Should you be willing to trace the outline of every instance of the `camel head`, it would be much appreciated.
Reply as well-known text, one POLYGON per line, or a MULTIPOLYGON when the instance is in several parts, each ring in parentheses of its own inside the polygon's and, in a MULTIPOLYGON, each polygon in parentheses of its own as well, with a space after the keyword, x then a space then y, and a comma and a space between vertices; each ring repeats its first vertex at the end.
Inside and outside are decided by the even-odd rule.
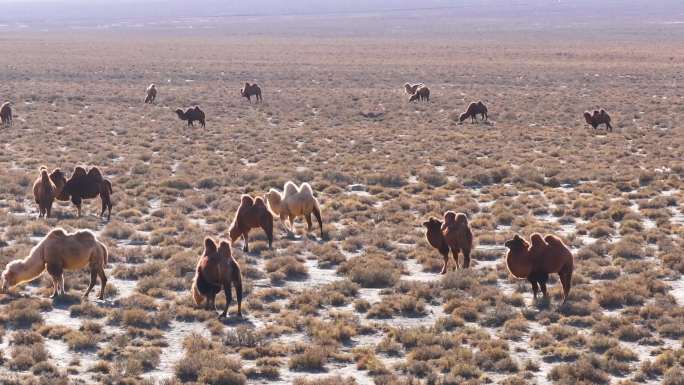
POLYGON ((586 122, 591 125, 592 124, 593 124, 592 116, 590 112, 586 111, 583 114, 584 117, 586 122))
POLYGON ((180 119, 185 119, 185 114, 183 110, 181 109, 176 109, 174 112, 177 114, 180 119))
POLYGON ((442 228, 442 222, 434 217, 431 217, 426 221, 421 224, 426 228, 426 238, 429 244, 437 249, 441 249, 445 247, 444 238, 441 228, 442 228))
POLYGON ((525 251, 529 249, 530 244, 518 235, 516 234, 513 239, 506 241, 504 245, 513 252, 516 252, 525 251))
POLYGON ((461 114, 460 114, 459 118, 459 122, 462 122, 468 118, 468 113, 463 113, 461 114))
POLYGON ((267 202, 267 206, 269 210, 275 216, 280 216, 282 196, 278 191, 274 189, 270 189, 264 196, 264 200, 267 202))
POLYGON ((2 280, 1 290, 4 294, 10 288, 14 286, 18 283, 17 280, 17 274, 15 270, 16 263, 10 262, 5 268, 3 272, 2 271, 2 276, 1 280, 2 280))
POLYGON ((420 96, 421 95, 417 92, 409 96, 409 102, 413 102, 414 101, 419 100, 420 96))

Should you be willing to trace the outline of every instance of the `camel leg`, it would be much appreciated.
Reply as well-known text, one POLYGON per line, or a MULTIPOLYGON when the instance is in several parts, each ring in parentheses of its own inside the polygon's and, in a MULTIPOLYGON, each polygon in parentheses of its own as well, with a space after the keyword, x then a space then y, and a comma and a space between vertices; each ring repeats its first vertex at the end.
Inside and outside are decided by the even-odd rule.
POLYGON ((245 230, 242 235, 243 236, 244 244, 243 251, 245 252, 249 252, 248 239, 248 234, 249 230, 245 230))
POLYGON ((89 285, 82 297, 85 299, 86 298, 87 298, 90 292, 94 286, 96 282, 98 273, 95 266, 91 266, 90 271, 90 280, 89 285))
POLYGON ((456 266, 456 270, 459 270, 460 266, 459 265, 459 249, 455 247, 450 247, 452 255, 453 258, 456 266))
POLYGON ((273 235, 273 225, 272 221, 263 221, 262 225, 261 223, 261 228, 263 229, 266 234, 268 241, 269 249, 272 249, 273 235))
POLYGON ((50 298, 54 298, 60 294, 60 285, 63 285, 63 269, 61 265, 53 263, 47 263, 47 270, 53 281, 53 287, 54 291, 50 298))
POLYGON ((290 215, 289 217, 288 215, 289 229, 289 230, 293 236, 295 235, 295 231, 293 221, 294 221, 294 217, 290 215))
POLYGON ((607 129, 608 130, 611 132, 613 131, 613 129, 610 123, 608 122, 606 123, 607 129))
POLYGON ((571 289, 571 281, 572 277, 573 269, 572 267, 565 266, 559 273, 560 280, 563 288, 563 304, 567 301, 568 296, 571 289))
POLYGON ((220 316, 219 314, 219 318, 227 317, 227 313, 230 305, 232 301, 231 284, 231 280, 226 280, 228 281, 223 284, 226 301, 225 309, 220 316))
POLYGON ((440 253, 443 255, 444 261, 443 267, 440 273, 441 274, 446 274, 447 270, 448 261, 449 257, 449 252, 448 248, 445 250, 440 250, 440 253))
POLYGON ((47 216, 47 218, 50 218, 51 216, 51 211, 53 203, 53 201, 50 201, 47 206, 46 212, 47 216))
POLYGON ((107 279, 105 274, 104 267, 100 266, 98 273, 101 283, 101 288, 100 293, 97 299, 104 300, 106 283, 107 283, 107 279))
POLYGON ((533 292, 533 298, 536 299, 539 291, 539 288, 537 282, 530 277, 529 276, 528 281, 531 283, 533 292))
POLYGON ((470 256, 471 250, 467 248, 468 249, 462 249, 463 257, 464 257, 463 260, 464 260, 463 265, 464 268, 469 268, 470 264, 470 256))
POLYGON ((241 276, 240 272, 236 269, 234 269, 233 272, 233 276, 232 278, 235 283, 236 294, 238 306, 238 317, 242 317, 241 309, 241 305, 243 294, 243 292, 241 276))
POLYGON ((323 227, 320 210, 318 207, 314 207, 313 213, 317 220, 320 228, 320 234, 322 240, 323 238, 323 227))
POLYGON ((306 223, 307 221, 307 231, 311 233, 312 227, 311 213, 309 213, 305 215, 306 223))
POLYGON ((548 293, 546 283, 546 281, 539 281, 539 284, 541 288, 542 293, 544 298, 546 298, 548 297, 548 293))

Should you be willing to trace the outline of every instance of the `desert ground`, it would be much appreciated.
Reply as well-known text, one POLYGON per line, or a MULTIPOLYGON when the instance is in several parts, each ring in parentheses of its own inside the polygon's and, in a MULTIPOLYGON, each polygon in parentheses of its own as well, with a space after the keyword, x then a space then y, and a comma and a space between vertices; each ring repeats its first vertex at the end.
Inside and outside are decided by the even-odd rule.
POLYGON ((368 36, 287 34, 236 27, 242 34, 210 29, 200 23, 190 32, 146 32, 144 27, 118 32, 109 30, 48 32, 12 30, 2 34, 0 64, 0 99, 13 102, 14 126, 0 130, 0 267, 24 255, 53 228, 90 229, 110 248, 106 300, 80 299, 90 279, 86 270, 66 273, 67 294, 52 300, 48 274, 0 295, 0 384, 508 384, 682 384, 684 373, 684 140, 683 49, 680 32, 656 40, 662 26, 636 34, 630 28, 607 27, 601 40, 582 27, 540 34, 518 29, 481 35, 373 34, 368 36), (231 306, 227 320, 194 304, 189 289, 205 237, 225 238, 242 194, 261 195, 289 180, 311 184, 323 208, 324 238, 299 219, 292 236, 276 218, 274 248, 269 251, 262 231, 252 230, 249 254, 237 240, 232 250, 241 267, 245 289, 242 319, 231 306), (572 292, 563 306, 557 274, 550 277, 550 299, 533 299, 530 284, 512 277, 506 267, 504 242, 515 234, 527 236, 535 232, 558 234, 571 249, 576 260, 572 292), (99 218, 99 199, 88 201, 81 219, 71 203, 56 204, 51 220, 39 219, 31 188, 41 165, 71 173, 76 165, 98 166, 112 182, 114 208, 110 222, 99 218), (468 214, 477 243, 470 268, 441 274, 442 256, 427 244, 421 222, 448 209, 468 214), (489 105, 489 122, 459 124, 457 118, 469 102, 479 100, 489 105), (584 122, 581 112, 601 107, 610 111, 615 131, 594 130, 584 122), (188 128, 172 111, 199 104, 207 115, 207 128, 188 128), (409 104, 401 86, 408 81, 423 81, 432 90, 431 101, 409 104), (263 104, 249 103, 238 95, 244 81, 256 82, 263 88, 263 104), (157 83, 157 104, 143 105, 146 86, 157 83))

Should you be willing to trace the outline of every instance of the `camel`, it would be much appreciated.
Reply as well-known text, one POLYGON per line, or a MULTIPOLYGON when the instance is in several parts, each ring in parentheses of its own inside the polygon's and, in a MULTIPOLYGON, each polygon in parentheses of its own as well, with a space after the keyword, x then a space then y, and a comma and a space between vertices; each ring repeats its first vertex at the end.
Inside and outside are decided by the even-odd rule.
POLYGON ((418 100, 423 101, 429 102, 430 92, 429 88, 425 86, 421 86, 417 88, 417 89, 409 98, 409 102, 418 101, 418 100))
POLYGON ((60 195, 65 183, 60 183, 60 175, 63 175, 59 169, 55 169, 50 175, 46 167, 42 166, 40 169, 40 175, 34 183, 33 190, 34 198, 39 207, 39 218, 44 217, 50 218, 52 205, 56 197, 60 195), (53 180, 58 180, 57 185, 53 180))
POLYGON ((287 218, 289 222, 288 231, 294 233, 293 220, 298 217, 305 217, 308 227, 308 231, 312 231, 312 225, 311 214, 313 213, 319 223, 321 239, 323 236, 323 228, 321 216, 320 206, 317 200, 314 196, 311 186, 307 183, 302 183, 299 188, 291 181, 286 182, 282 193, 275 189, 270 189, 265 196, 269 209, 274 216, 279 216, 284 223, 287 218))
POLYGON ((232 301, 231 290, 231 286, 234 282, 238 306, 238 316, 242 317, 241 309, 242 295, 242 282, 241 273, 239 265, 232 255, 230 244, 225 241, 221 241, 217 248, 215 241, 210 238, 205 238, 205 249, 203 254, 199 259, 197 264, 196 273, 192 283, 192 293, 195 304, 200 305, 207 299, 207 303, 206 307, 211 310, 215 310, 215 298, 217 293, 223 288, 226 298, 226 306, 219 318, 226 317, 230 305, 232 301))
POLYGON ((13 122, 12 112, 12 108, 11 107, 10 102, 6 102, 1 105, 0 106, 0 122, 3 126, 7 127, 11 127, 13 122))
POLYGON ((243 97, 247 98, 250 103, 251 103, 251 96, 256 96, 256 102, 258 103, 262 101, 262 97, 261 88, 256 84, 251 84, 250 86, 250 83, 246 82, 244 87, 240 89, 240 95, 243 97))
POLYGON ((65 294, 63 271, 78 270, 90 266, 90 283, 82 298, 86 298, 94 286, 99 275, 101 288, 98 299, 103 300, 107 281, 104 269, 108 261, 108 252, 106 246, 97 240, 94 234, 88 230, 83 230, 72 233, 66 233, 62 228, 56 228, 46 235, 31 251, 28 257, 8 263, 2 274, 2 288, 3 292, 22 283, 31 281, 38 277, 46 270, 52 279, 53 287, 52 298, 65 294))
POLYGON ((412 83, 414 84, 409 83, 405 83, 404 86, 404 90, 406 94, 411 95, 415 94, 417 89, 425 85, 422 83, 412 83))
POLYGON ((52 180, 56 185, 63 183, 63 187, 60 194, 57 196, 57 200, 66 201, 70 199, 77 208, 79 217, 81 216, 82 210, 82 201, 85 199, 92 199, 100 196, 102 204, 101 218, 107 210, 108 214, 107 220, 110 220, 112 207, 111 196, 113 192, 111 182, 103 177, 101 171, 96 167, 92 167, 87 173, 84 167, 77 166, 68 181, 63 173, 52 180))
POLYGON ((175 112, 180 119, 188 122, 188 127, 194 127, 193 121, 199 121, 200 124, 204 129, 205 125, 205 114, 197 105, 193 108, 189 108, 184 113, 182 109, 175 110, 175 112))
POLYGON ((261 197, 253 198, 248 195, 242 195, 241 199, 241 203, 237 210, 233 221, 229 229, 229 235, 233 244, 241 235, 244 241, 243 252, 249 252, 248 239, 248 234, 251 229, 261 227, 267 235, 269 248, 272 248, 273 234, 273 216, 269 210, 261 197))
POLYGON ((563 303, 566 303, 571 287, 571 282, 573 271, 573 255, 561 239, 553 235, 546 235, 543 239, 540 234, 536 233, 531 235, 529 243, 516 234, 513 239, 506 241, 505 245, 509 250, 506 256, 506 264, 511 274, 517 278, 526 279, 531 283, 535 300, 540 286, 544 297, 548 296, 546 285, 549 274, 558 273, 563 289, 563 303))
POLYGON ((470 117, 473 123, 476 122, 476 117, 479 113, 483 121, 488 120, 488 112, 487 108, 482 101, 478 101, 477 103, 473 102, 469 104, 466 111, 459 116, 459 122, 462 122, 469 117, 470 117))
POLYGON ((468 223, 467 216, 462 213, 456 213, 452 211, 447 211, 444 215, 444 224, 443 222, 431 216, 427 221, 423 222, 423 226, 426 227, 426 238, 429 244, 440 252, 444 259, 443 267, 440 274, 445 274, 447 271, 449 252, 451 250, 457 269, 459 268, 458 258, 459 252, 463 253, 463 268, 469 268, 470 262, 470 254, 473 248, 473 235, 468 223))
POLYGON ((145 104, 150 103, 150 104, 154 103, 157 95, 157 91, 156 87, 154 83, 151 83, 146 90, 146 97, 144 102, 147 103, 145 104))
POLYGON ((611 119, 608 113, 603 109, 598 110, 594 110, 593 114, 587 111, 585 111, 583 115, 585 119, 585 121, 595 129, 601 124, 605 124, 607 130, 612 132, 613 130, 611 123, 611 119))

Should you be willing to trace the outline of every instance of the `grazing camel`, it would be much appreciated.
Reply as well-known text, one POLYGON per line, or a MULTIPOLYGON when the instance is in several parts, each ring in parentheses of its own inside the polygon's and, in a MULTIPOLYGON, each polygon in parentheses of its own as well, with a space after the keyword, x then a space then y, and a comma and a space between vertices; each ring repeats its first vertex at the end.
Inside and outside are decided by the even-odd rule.
POLYGON ((251 229, 261 227, 267 235, 269 248, 272 248, 273 234, 273 216, 269 210, 261 197, 253 198, 248 195, 242 195, 241 199, 241 203, 237 210, 235 217, 229 229, 229 235, 233 244, 241 235, 244 241, 243 251, 249 252, 248 239, 248 234, 251 229))
POLYGON ((283 193, 271 188, 265 196, 269 209, 274 216, 279 216, 284 223, 286 218, 290 221, 288 231, 294 233, 293 220, 298 217, 305 217, 308 227, 308 231, 312 231, 312 223, 311 214, 313 213, 319 223, 321 239, 323 236, 323 228, 320 207, 318 201, 314 196, 311 186, 307 183, 302 183, 299 188, 291 181, 285 182, 283 193))
POLYGON ((145 104, 149 103, 151 104, 155 102, 157 94, 157 90, 155 84, 153 83, 151 84, 150 84, 146 90, 146 97, 144 102, 147 103, 145 104))
POLYGON ((409 102, 418 101, 418 100, 423 101, 429 102, 430 95, 430 91, 428 87, 424 86, 421 86, 417 88, 416 92, 409 97, 409 102))
POLYGON ((422 83, 412 83, 414 84, 409 83, 405 83, 404 86, 404 90, 407 95, 412 95, 416 93, 417 89, 424 86, 424 84, 422 83))
POLYGON ((4 102, 0 107, 0 122, 3 126, 8 127, 12 126, 13 120, 12 113, 12 109, 10 103, 11 102, 4 102))
POLYGON ((94 286, 99 275, 101 284, 101 288, 98 299, 104 299, 105 289, 107 281, 104 269, 108 261, 108 252, 106 246, 97 240, 94 234, 88 230, 83 230, 72 233, 67 233, 60 227, 49 232, 31 251, 28 257, 8 263, 2 274, 2 289, 4 293, 10 288, 25 282, 29 282, 40 276, 45 269, 52 278, 53 286, 52 298, 65 293, 63 271, 77 270, 89 266, 90 270, 90 283, 82 298, 86 298, 94 286))
POLYGON ((223 288, 226 298, 226 306, 219 318, 225 317, 232 301, 231 290, 231 286, 234 282, 238 306, 238 316, 242 317, 241 309, 242 295, 242 281, 240 267, 232 255, 230 244, 225 241, 221 241, 218 247, 215 241, 210 238, 205 238, 205 249, 203 254, 199 259, 197 264, 196 273, 192 283, 192 293, 195 304, 200 305, 207 299, 207 303, 206 307, 211 310, 215 310, 215 298, 217 293, 223 288))
POLYGON ((429 244, 440 252, 445 260, 440 274, 445 274, 447 271, 449 252, 451 250, 457 269, 459 268, 458 258, 459 252, 463 253, 463 268, 469 268, 470 262, 470 254, 473 247, 473 236, 466 215, 462 213, 455 213, 452 211, 447 211, 444 215, 444 223, 435 218, 431 217, 427 221, 423 222, 423 226, 426 227, 426 238, 429 244))
POLYGON ((585 119, 585 121, 595 129, 601 124, 605 124, 607 130, 612 132, 613 130, 611 123, 611 119, 608 113, 603 109, 598 110, 594 110, 593 114, 587 111, 585 111, 583 115, 585 119))
POLYGON ((194 127, 193 121, 199 121, 200 124, 204 129, 205 125, 205 114, 197 105, 193 108, 189 108, 184 113, 182 109, 175 110, 175 112, 180 119, 188 122, 188 127, 194 127))
POLYGON ((546 235, 543 239, 540 234, 536 233, 530 236, 531 245, 517 234, 510 240, 506 241, 505 245, 509 250, 506 256, 506 264, 511 274, 517 278, 526 279, 532 284, 534 298, 536 298, 540 286, 544 297, 548 296, 546 285, 549 274, 558 273, 563 289, 563 303, 566 303, 571 287, 571 282, 573 271, 573 255, 561 239, 553 235, 546 235))
POLYGON ((474 102, 470 103, 466 111, 459 116, 459 122, 462 122, 469 117, 470 117, 473 123, 476 122, 476 117, 479 113, 483 121, 488 120, 488 109, 481 100, 476 103, 474 102))
POLYGON ((79 217, 81 216, 82 210, 82 201, 85 199, 93 199, 100 196, 102 205, 101 218, 107 210, 108 214, 107 220, 110 220, 112 207, 111 197, 113 191, 111 182, 103 177, 101 171, 96 167, 92 167, 88 172, 84 167, 77 166, 68 181, 62 172, 58 174, 52 181, 57 185, 63 183, 63 187, 60 194, 57 195, 57 200, 66 201, 70 199, 77 208, 79 217))
POLYGON ((65 184, 59 181, 63 175, 59 169, 55 169, 50 175, 46 167, 42 166, 40 169, 40 175, 34 183, 33 190, 34 198, 39 207, 39 218, 44 217, 50 218, 51 214, 51 209, 54 201, 61 192, 65 184), (53 180, 57 180, 57 185, 53 180))
POLYGON ((250 83, 246 82, 244 87, 240 89, 240 95, 243 97, 247 98, 250 103, 251 103, 251 96, 256 96, 256 102, 258 103, 262 101, 262 97, 261 88, 256 84, 251 84, 250 86, 250 83))

